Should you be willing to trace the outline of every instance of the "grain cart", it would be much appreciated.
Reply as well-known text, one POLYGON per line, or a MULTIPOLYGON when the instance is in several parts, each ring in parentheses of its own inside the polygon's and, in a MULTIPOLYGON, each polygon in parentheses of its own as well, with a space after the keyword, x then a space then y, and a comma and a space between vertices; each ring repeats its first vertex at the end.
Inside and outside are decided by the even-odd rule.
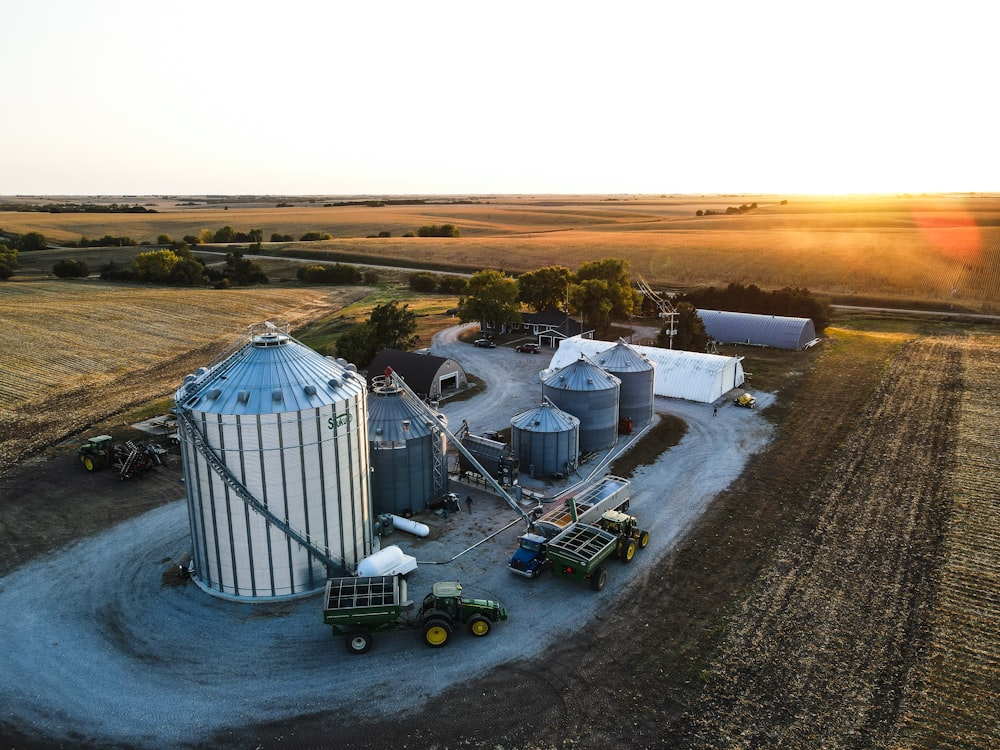
POLYGON ((406 581, 399 575, 389 576, 332 578, 327 581, 323 609, 324 623, 332 626, 334 634, 344 634, 346 648, 353 654, 364 654, 371 648, 374 632, 405 627, 421 627, 425 644, 435 648, 446 645, 457 627, 465 625, 473 636, 482 637, 490 633, 494 623, 507 619, 507 610, 496 601, 463 598, 461 583, 448 581, 435 583, 415 613, 409 618, 404 611, 414 605, 407 597, 406 581))
POLYGON ((582 523, 574 523, 547 543, 545 553, 555 575, 572 577, 579 581, 589 581, 591 588, 596 591, 603 589, 607 579, 607 571, 602 563, 615 554, 619 541, 618 536, 598 526, 582 523))
POLYGON ((110 466, 114 452, 111 435, 101 435, 89 438, 88 442, 77 448, 77 456, 87 471, 92 472, 110 466))

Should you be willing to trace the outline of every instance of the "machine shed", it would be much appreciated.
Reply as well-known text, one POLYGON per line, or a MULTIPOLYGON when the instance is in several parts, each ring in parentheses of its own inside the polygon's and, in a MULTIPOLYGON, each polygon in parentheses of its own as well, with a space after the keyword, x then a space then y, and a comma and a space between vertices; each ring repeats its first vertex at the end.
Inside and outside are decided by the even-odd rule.
POLYGON ((447 393, 468 387, 467 375, 462 366, 454 359, 391 349, 385 349, 378 353, 368 369, 368 382, 371 387, 375 378, 384 374, 386 367, 390 368, 406 381, 407 386, 419 396, 433 400, 437 400, 447 393))
POLYGON ((707 334, 718 342, 723 344, 736 343, 771 347, 789 350, 801 350, 815 343, 817 337, 813 321, 809 318, 788 317, 725 311, 698 309, 698 314, 704 324, 707 334))
MULTIPOLYGON (((741 358, 666 349, 648 346, 629 345, 652 364, 654 371, 654 395, 706 403, 712 403, 728 391, 743 384, 745 379, 741 358)), ((612 342, 573 337, 562 342, 551 360, 549 372, 576 361, 582 355, 597 360, 602 352, 616 345, 612 342)))

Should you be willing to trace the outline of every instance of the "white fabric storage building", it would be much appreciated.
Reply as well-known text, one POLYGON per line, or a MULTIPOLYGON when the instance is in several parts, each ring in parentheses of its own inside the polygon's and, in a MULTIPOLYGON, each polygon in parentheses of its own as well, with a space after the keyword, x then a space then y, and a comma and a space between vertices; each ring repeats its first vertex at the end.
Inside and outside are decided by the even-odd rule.
MULTIPOLYGON (((654 395, 706 403, 712 403, 733 388, 743 385, 745 378, 741 358, 674 350, 629 344, 636 352, 649 360, 654 366, 654 395)), ((542 378, 553 370, 575 362, 581 354, 592 360, 605 350, 615 346, 615 342, 586 339, 575 336, 561 342, 551 361, 549 369, 542 372, 542 378)))
POLYGON ((789 350, 801 350, 815 342, 817 338, 813 321, 809 318, 788 317, 725 311, 698 309, 698 314, 704 324, 707 334, 721 344, 738 343, 771 347, 789 350))

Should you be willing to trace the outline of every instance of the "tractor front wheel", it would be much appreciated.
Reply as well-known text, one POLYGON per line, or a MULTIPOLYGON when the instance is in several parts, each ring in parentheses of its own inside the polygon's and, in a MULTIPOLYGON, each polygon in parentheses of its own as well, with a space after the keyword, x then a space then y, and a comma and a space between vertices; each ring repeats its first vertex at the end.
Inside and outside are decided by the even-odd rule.
POLYGON ((640 532, 638 542, 641 549, 647 547, 650 539, 650 535, 648 531, 644 530, 640 532))
POLYGON ((427 620, 424 625, 423 636, 426 644, 433 648, 438 648, 447 644, 451 637, 452 633, 452 624, 445 619, 440 617, 434 617, 427 620))
POLYGON ((489 634, 493 625, 487 618, 480 615, 476 615, 469 621, 469 630, 472 635, 478 637, 483 637, 489 634))

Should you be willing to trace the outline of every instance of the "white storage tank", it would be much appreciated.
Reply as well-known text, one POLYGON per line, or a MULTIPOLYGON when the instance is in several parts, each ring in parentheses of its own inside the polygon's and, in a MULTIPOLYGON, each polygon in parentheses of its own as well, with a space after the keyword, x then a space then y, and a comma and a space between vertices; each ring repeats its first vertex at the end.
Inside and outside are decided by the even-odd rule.
POLYGON ((620 338, 617 344, 593 356, 594 361, 606 371, 618 378, 620 382, 619 405, 619 420, 627 422, 632 430, 644 427, 652 421, 654 405, 654 366, 649 360, 620 338))
POLYGON ((605 371, 582 354, 577 360, 557 370, 548 371, 542 375, 542 394, 553 404, 564 411, 577 417, 580 421, 580 448, 582 452, 603 450, 611 447, 616 443, 618 432, 618 413, 620 382, 618 378, 605 371))
POLYGON ((205 591, 228 599, 270 599, 303 595, 322 590, 328 574, 341 575, 354 571, 359 561, 374 551, 374 534, 370 492, 366 382, 352 367, 322 356, 289 336, 287 325, 264 323, 250 327, 247 341, 223 360, 188 377, 175 396, 184 478, 192 536, 195 580, 205 591), (260 507, 241 496, 240 484, 260 507), (306 540, 312 550, 295 539, 306 540))
POLYGON ((579 441, 580 419, 555 407, 550 401, 544 399, 539 407, 516 415, 511 419, 513 451, 518 458, 522 471, 526 470, 532 477, 566 476, 577 467, 579 459, 579 441))

